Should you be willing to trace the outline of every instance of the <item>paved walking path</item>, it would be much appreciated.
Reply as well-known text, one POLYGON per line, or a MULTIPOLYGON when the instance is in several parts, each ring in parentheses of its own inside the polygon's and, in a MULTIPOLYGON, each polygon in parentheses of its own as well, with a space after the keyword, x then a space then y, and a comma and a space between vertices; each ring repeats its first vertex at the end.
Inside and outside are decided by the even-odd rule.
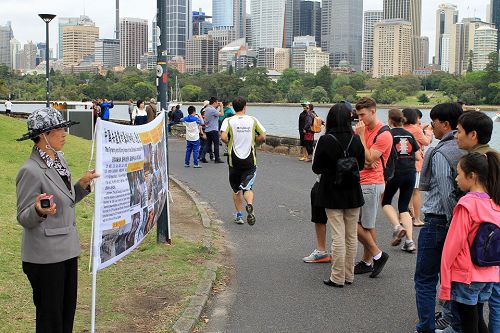
POLYGON ((170 173, 196 191, 216 209, 232 244, 232 251, 235 273, 231 283, 227 290, 217 297, 209 312, 210 320, 204 332, 254 333, 261 332, 379 332, 390 333, 413 332, 416 318, 413 278, 416 255, 406 253, 389 245, 391 229, 388 223, 380 213, 377 226, 380 247, 390 254, 389 262, 377 279, 371 279, 366 275, 356 276, 354 284, 341 289, 325 286, 322 281, 329 276, 330 264, 306 264, 300 260, 314 249, 314 227, 310 220, 309 193, 315 179, 309 163, 300 162, 296 158, 258 152, 258 168, 255 186, 255 205, 257 221, 254 226, 236 224, 232 222, 233 205, 227 177, 227 164, 203 164, 203 169, 183 168, 185 140, 170 139, 169 144, 170 173))

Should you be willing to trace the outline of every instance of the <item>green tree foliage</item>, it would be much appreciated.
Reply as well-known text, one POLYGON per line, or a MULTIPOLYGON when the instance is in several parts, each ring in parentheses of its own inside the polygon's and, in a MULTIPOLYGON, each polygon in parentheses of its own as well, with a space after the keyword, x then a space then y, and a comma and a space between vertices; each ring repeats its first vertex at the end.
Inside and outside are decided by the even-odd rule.
POLYGON ((295 80, 290 86, 286 94, 286 101, 290 103, 296 103, 301 102, 304 98, 303 91, 304 93, 304 88, 300 80, 295 80))
POLYGON ((134 96, 138 99, 146 100, 152 97, 156 96, 156 88, 152 83, 148 82, 137 82, 133 87, 134 96))
POLYGON ((302 85, 301 77, 299 73, 296 69, 288 68, 290 69, 285 69, 282 73, 281 77, 278 79, 277 84, 277 89, 282 92, 282 93, 287 94, 290 88, 294 82, 298 82, 302 85))
POLYGON ((356 89, 349 85, 345 85, 347 86, 343 86, 336 89, 336 94, 341 96, 343 100, 354 101, 357 99, 356 93, 356 89))
POLYGON ((181 92, 183 99, 183 100, 190 101, 199 101, 199 97, 201 93, 202 89, 201 87, 194 85, 187 85, 183 87, 182 86, 181 92))
POLYGON ((316 86, 317 86, 323 87, 325 92, 326 91, 328 95, 329 93, 331 88, 332 82, 332 77, 330 67, 325 65, 316 73, 316 86))
POLYGON ((424 104, 428 103, 430 100, 428 96, 424 93, 420 94, 422 95, 419 95, 417 99, 419 103, 424 104))
POLYGON ((378 103, 385 104, 392 104, 399 101, 403 100, 405 98, 405 94, 403 92, 390 88, 380 88, 376 90, 372 96, 378 103))
POLYGON ((311 97, 312 101, 319 103, 320 102, 324 102, 329 101, 328 94, 324 87, 320 86, 316 86, 311 92, 311 97))

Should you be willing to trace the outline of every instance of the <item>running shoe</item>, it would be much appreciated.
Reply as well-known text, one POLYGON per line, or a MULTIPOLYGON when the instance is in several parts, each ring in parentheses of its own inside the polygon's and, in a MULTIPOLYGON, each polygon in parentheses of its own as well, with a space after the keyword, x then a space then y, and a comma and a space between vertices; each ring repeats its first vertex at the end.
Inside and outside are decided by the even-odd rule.
POLYGON ((326 263, 331 262, 331 257, 329 253, 325 251, 318 251, 316 248, 310 255, 303 258, 302 260, 306 263, 326 263))
POLYGON ((234 221, 237 224, 244 224, 243 215, 238 213, 239 214, 235 214, 234 221))
POLYGON ((198 164, 199 165, 194 165, 194 168, 202 168, 202 166, 198 164))
POLYGON ((442 312, 436 312, 435 315, 435 325, 436 329, 440 330, 444 330, 445 329, 450 325, 450 321, 447 320, 442 314, 442 312))
POLYGON ((191 166, 188 164, 184 164, 184 167, 189 168, 191 166))
POLYGON ((254 213, 254 209, 252 204, 248 204, 246 205, 247 219, 247 223, 250 225, 254 225, 256 221, 255 215, 254 213))
POLYGON ((373 262, 373 270, 369 277, 371 278, 375 278, 376 277, 380 274, 386 263, 389 257, 388 253, 382 252, 381 258, 377 259, 379 260, 374 259, 373 262))
POLYGON ((364 261, 360 261, 355 265, 354 270, 354 274, 360 274, 371 273, 373 270, 373 265, 367 265, 364 261))
POLYGON ((392 246, 397 246, 401 243, 401 239, 406 235, 406 230, 400 225, 398 225, 394 230, 392 235, 393 237, 393 239, 391 243, 392 246))
POLYGON ((401 250, 411 253, 413 253, 416 249, 416 247, 413 241, 409 241, 411 242, 404 242, 403 246, 402 246, 401 250))

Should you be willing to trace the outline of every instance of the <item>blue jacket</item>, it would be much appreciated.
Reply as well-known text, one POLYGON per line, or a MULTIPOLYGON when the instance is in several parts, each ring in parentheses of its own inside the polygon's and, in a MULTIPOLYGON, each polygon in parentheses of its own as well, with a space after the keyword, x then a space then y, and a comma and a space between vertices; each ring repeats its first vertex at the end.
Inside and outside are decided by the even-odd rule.
POLYGON ((101 118, 104 120, 109 120, 110 114, 109 109, 114 107, 114 106, 113 102, 104 102, 99 104, 101 108, 101 118))

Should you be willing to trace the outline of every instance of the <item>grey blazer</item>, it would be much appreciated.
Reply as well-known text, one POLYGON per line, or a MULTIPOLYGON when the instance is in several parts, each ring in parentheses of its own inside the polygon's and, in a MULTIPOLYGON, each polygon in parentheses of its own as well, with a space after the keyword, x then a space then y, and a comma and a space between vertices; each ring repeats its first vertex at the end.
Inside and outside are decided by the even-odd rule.
MULTIPOLYGON (((22 258, 24 262, 43 264, 60 262, 80 255, 80 243, 76 227, 75 210, 75 204, 90 193, 81 187, 77 181, 70 192, 61 177, 54 168, 48 167, 34 148, 30 157, 21 168, 16 179, 17 207, 17 220, 23 227, 22 258), (37 213, 35 207, 36 197, 42 193, 53 194, 57 212, 54 216, 40 217, 37 213)), ((67 167, 66 161, 60 156, 61 162, 67 167)))

